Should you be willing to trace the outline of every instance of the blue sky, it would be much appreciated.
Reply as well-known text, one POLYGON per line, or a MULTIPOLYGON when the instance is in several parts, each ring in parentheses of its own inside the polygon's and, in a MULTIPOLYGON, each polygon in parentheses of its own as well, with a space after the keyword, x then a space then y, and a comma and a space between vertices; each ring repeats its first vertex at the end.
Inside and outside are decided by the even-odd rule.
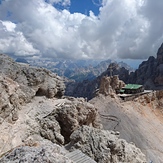
MULTIPOLYGON (((71 0, 70 5, 66 6, 64 6, 60 3, 54 3, 53 6, 60 10, 66 9, 70 11, 70 13, 80 13, 84 14, 88 16, 89 14, 90 9, 96 16, 99 14, 99 9, 102 5, 100 0, 71 0)), ((48 2, 48 0, 45 0, 45 2, 48 2)))
POLYGON ((163 22, 162 18, 163 12, 163 0, 153 1, 149 0, 74 0, 5 0, 1 1, 0 7, 0 53, 12 54, 16 56, 47 57, 55 58, 90 59, 104 60, 107 59, 129 59, 138 60, 146 59, 150 56, 156 56, 157 51, 163 41, 163 22), (94 2, 100 4, 95 6, 94 2), (12 13, 9 17, 8 13, 12 13))
POLYGON ((69 9, 71 13, 79 12, 83 14, 89 15, 89 11, 92 10, 95 15, 98 15, 99 13, 99 7, 101 6, 100 3, 101 2, 99 2, 96 0, 97 1, 87 0, 71 0, 71 4, 69 9), (96 3, 93 3, 94 2, 96 3))

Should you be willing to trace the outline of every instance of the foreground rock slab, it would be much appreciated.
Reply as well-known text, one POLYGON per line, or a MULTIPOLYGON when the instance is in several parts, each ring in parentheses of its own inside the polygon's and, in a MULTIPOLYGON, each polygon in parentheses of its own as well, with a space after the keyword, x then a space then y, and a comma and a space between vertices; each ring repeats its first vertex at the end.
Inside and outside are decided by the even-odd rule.
POLYGON ((74 131, 70 137, 71 141, 66 147, 68 150, 72 151, 76 149, 80 149, 81 151, 89 156, 99 163, 117 163, 122 162, 141 163, 146 163, 146 159, 145 156, 135 145, 127 143, 124 139, 119 139, 119 132, 109 131, 105 130, 101 130, 89 127, 90 126, 83 126, 78 129, 79 130, 74 131))
POLYGON ((73 161, 69 159, 69 158, 65 156, 66 152, 59 146, 55 144, 53 144, 47 141, 46 143, 40 145, 34 146, 21 146, 14 149, 9 152, 8 152, 1 158, 0 159, 0 163, 10 163, 8 162, 16 163, 20 162, 29 163, 73 163, 73 161))

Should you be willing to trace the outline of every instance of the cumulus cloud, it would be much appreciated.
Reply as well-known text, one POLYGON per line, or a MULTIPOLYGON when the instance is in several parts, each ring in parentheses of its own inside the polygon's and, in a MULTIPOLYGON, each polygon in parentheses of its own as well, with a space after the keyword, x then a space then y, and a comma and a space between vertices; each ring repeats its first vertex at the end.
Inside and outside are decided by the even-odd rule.
POLYGON ((59 4, 63 6, 67 6, 70 5, 71 1, 70 3, 70 0, 47 0, 44 2, 47 2, 53 5, 54 4, 59 4))
POLYGON ((62 10, 58 10, 51 4, 59 3, 65 6, 70 4, 70 0, 29 0, 31 1, 23 0, 3 0, 0 6, 0 51, 6 53, 13 53, 16 55, 39 55, 43 57, 77 58, 75 59, 87 58, 100 59, 117 58, 144 59, 151 55, 155 54, 158 48, 163 41, 163 23, 162 19, 163 11, 162 9, 163 5, 163 0, 158 0, 154 2, 150 0, 102 0, 98 16, 95 16, 91 10, 89 16, 79 13, 75 13, 71 14, 67 9, 62 10))
POLYGON ((28 42, 25 37, 24 37, 22 32, 16 32, 15 29, 16 25, 14 23, 6 21, 0 21, 0 53, 7 53, 12 55, 21 56, 30 56, 34 55, 39 51, 35 49, 34 49, 31 43, 28 42))

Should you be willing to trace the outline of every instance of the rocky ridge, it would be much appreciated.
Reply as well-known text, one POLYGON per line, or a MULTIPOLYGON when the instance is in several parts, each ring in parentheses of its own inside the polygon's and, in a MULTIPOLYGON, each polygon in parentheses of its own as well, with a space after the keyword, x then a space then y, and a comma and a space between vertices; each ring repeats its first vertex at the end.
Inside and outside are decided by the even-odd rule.
POLYGON ((100 87, 100 84, 103 77, 108 76, 113 76, 118 75, 120 80, 124 81, 124 82, 128 80, 129 72, 130 71, 124 68, 125 67, 120 67, 119 65, 115 63, 111 63, 108 67, 106 71, 105 71, 99 76, 95 79, 91 81, 87 80, 85 80, 82 82, 77 83, 71 82, 67 83, 66 86, 65 94, 70 96, 79 97, 83 97, 88 99, 89 100, 95 97, 97 89, 101 88, 100 87), (112 74, 109 73, 111 73, 110 68, 113 67, 112 70, 112 74))
POLYGON ((63 97, 64 87, 62 80, 56 75, 44 69, 40 69, 24 65, 17 64, 11 59, 5 55, 0 55, 1 70, 0 68, 1 76, 0 80, 1 98, 1 109, 0 113, 1 119, 0 130, 1 128, 0 143, 0 162, 7 162, 9 161, 18 162, 22 161, 27 162, 57 162, 56 159, 60 162, 73 162, 72 160, 67 158, 67 154, 72 150, 79 149, 93 159, 100 163, 104 160, 118 162, 122 161, 126 162, 136 158, 137 162, 144 163, 146 162, 145 155, 136 147, 123 140, 118 139, 117 132, 105 131, 101 129, 102 126, 99 120, 99 116, 96 108, 92 104, 88 103, 85 99, 81 98, 63 97), (65 148, 66 143, 70 148, 65 148), (92 140, 91 145, 88 140, 92 140), (104 156, 101 152, 105 152, 104 156), (98 150, 99 154, 96 155, 98 150))
POLYGON ((1 54, 0 57, 0 72, 3 76, 3 74, 14 81, 18 83, 22 91, 26 93, 29 97, 28 96, 29 100, 36 95, 44 95, 50 98, 57 96, 61 97, 64 93, 65 87, 63 81, 60 77, 53 73, 47 70, 42 68, 38 68, 32 67, 27 64, 21 64, 14 62, 15 61, 6 55, 1 54))
MULTIPOLYGON (((124 67, 131 72, 135 70, 134 69, 130 67, 130 66, 123 62, 118 62, 110 60, 110 59, 102 61, 94 60, 56 60, 58 59, 50 60, 39 60, 27 59, 30 65, 47 68, 48 69, 53 72, 58 74, 60 76, 65 77, 70 80, 73 80, 77 82, 80 82, 84 80, 93 80, 97 77, 107 69, 109 64, 110 64, 113 62, 117 63, 119 66, 120 67, 124 67)), ((18 59, 15 61, 20 61, 24 62, 24 60, 22 59, 18 59)))
POLYGON ((158 50, 156 59, 154 56, 150 56, 147 61, 144 61, 140 64, 138 69, 134 72, 132 72, 121 66, 115 63, 111 63, 108 67, 106 71, 105 71, 99 76, 93 80, 92 81, 86 80, 77 83, 72 81, 66 83, 66 95, 68 95, 76 97, 87 97, 89 100, 93 98, 97 89, 99 89, 101 79, 105 76, 110 76, 110 72, 114 73, 112 74, 114 75, 118 75, 120 80, 124 81, 125 83, 138 84, 144 85, 145 89, 150 90, 159 90, 163 89, 163 43, 158 50), (110 68, 112 68, 112 71, 111 70, 110 68))
POLYGON ((139 66, 139 68, 134 72, 130 74, 128 82, 132 83, 136 83, 144 85, 145 88, 148 89, 158 90, 163 89, 163 43, 158 50, 156 58, 152 56, 148 58, 148 60, 147 61, 143 61, 139 66))

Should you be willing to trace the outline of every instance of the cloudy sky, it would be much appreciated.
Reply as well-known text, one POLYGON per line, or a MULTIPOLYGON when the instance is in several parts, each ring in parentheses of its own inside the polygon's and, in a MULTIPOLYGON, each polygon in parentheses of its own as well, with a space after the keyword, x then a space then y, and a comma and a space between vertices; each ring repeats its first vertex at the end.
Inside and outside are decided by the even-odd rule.
POLYGON ((163 41, 163 0, 86 0, 0 0, 0 53, 4 53, 17 56, 37 56, 42 57, 86 59, 103 59, 114 58, 129 59, 145 59, 152 55, 156 55, 157 50, 163 41))

